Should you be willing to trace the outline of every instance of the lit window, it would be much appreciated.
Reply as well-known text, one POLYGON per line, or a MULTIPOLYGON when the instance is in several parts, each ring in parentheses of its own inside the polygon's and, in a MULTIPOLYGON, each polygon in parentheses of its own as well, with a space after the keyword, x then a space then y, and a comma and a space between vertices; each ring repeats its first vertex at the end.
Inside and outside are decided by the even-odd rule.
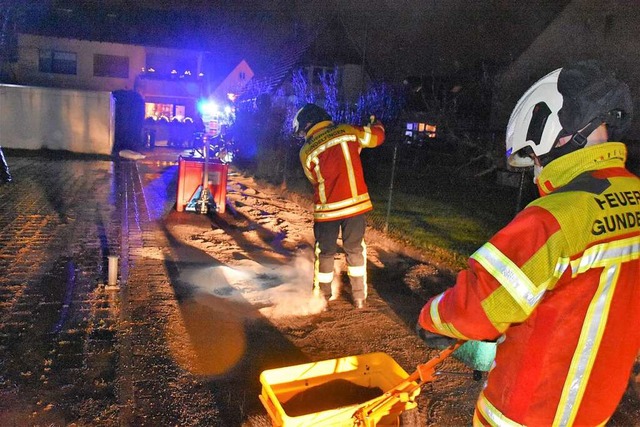
POLYGON ((72 75, 77 74, 77 57, 76 53, 51 50, 39 50, 39 71, 45 73, 67 74, 72 75))
POLYGON ((184 105, 174 104, 157 103, 149 102, 145 102, 145 117, 153 117, 159 120, 165 117, 164 121, 167 122, 174 119, 181 121, 185 118, 186 107, 184 105))
POLYGON ((437 138, 437 129, 436 125, 432 125, 427 123, 421 122, 423 123, 406 123, 406 129, 404 135, 408 138, 413 141, 422 141, 426 138, 437 138))

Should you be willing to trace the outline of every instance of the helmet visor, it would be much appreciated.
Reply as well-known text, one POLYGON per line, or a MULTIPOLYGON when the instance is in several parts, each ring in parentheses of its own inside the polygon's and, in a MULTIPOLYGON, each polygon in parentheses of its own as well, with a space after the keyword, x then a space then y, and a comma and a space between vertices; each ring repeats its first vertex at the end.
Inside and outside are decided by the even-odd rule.
POLYGON ((532 144, 536 146, 540 145, 542 141, 542 137, 548 118, 551 116, 552 112, 546 102, 539 102, 534 107, 530 123, 527 131, 526 138, 527 141, 531 141, 532 144))

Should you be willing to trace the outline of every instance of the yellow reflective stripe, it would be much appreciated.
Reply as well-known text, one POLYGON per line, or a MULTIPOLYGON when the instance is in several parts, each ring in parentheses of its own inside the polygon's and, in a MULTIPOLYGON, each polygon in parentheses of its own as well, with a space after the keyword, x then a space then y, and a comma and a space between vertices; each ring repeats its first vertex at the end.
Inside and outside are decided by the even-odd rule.
POLYGON ((442 293, 432 300, 430 307, 430 316, 436 329, 443 332, 445 331, 439 314, 438 307, 439 302, 443 298, 444 294, 442 293))
POLYGON ((353 167, 348 145, 345 141, 341 145, 345 162, 350 190, 350 194, 353 196, 357 196, 358 192, 357 190, 357 186, 355 174, 353 167))
POLYGON ((604 332, 612 300, 618 280, 620 265, 616 263, 608 267, 601 276, 598 289, 589 305, 578 343, 572 359, 567 378, 566 378, 558 408, 554 419, 553 426, 566 426, 573 425, 585 391, 599 348, 604 332))
POLYGON ((438 305, 445 293, 443 293, 434 298, 430 306, 430 316, 433 322, 434 326, 441 334, 458 338, 460 339, 469 340, 469 339, 458 331, 452 324, 443 322, 439 314, 438 305))
POLYGON ((371 130, 369 126, 365 126, 364 129, 364 137, 359 139, 360 145, 367 147, 369 147, 372 139, 371 130))
POLYGON ((354 135, 344 135, 339 137, 332 139, 316 148, 312 151, 308 153, 301 152, 301 160, 304 166, 303 168, 306 175, 310 182, 318 184, 318 190, 320 199, 322 203, 326 203, 326 198, 324 180, 321 174, 319 160, 318 158, 321 153, 334 146, 349 141, 356 141, 357 137, 354 135), (311 164, 315 162, 315 166, 313 169, 316 175, 314 178, 311 172, 311 164))
POLYGON ((318 193, 321 203, 326 203, 327 198, 326 195, 325 187, 324 183, 325 181, 322 175, 319 163, 317 162, 316 162, 314 171, 316 175, 317 179, 316 183, 318 184, 318 193))
POLYGON ((311 172, 307 167, 303 167, 304 174, 311 183, 314 184, 316 183, 316 179, 311 172))
POLYGON ((354 215, 364 211, 372 207, 372 204, 369 200, 365 203, 359 204, 345 209, 329 212, 314 212, 314 218, 317 220, 328 219, 332 219, 347 216, 354 215))
POLYGON ((309 153, 308 154, 305 160, 305 165, 309 170, 311 162, 318 158, 320 154, 327 150, 327 149, 336 145, 341 144, 348 141, 356 141, 357 137, 354 135, 344 135, 339 137, 334 138, 319 146, 309 153))
POLYGON ((483 427, 483 423, 480 420, 478 416, 478 411, 477 409, 474 413, 472 424, 473 427, 483 427))
POLYGON ((470 257, 477 261, 503 286, 527 315, 531 313, 544 294, 545 288, 538 289, 517 265, 516 265, 492 244, 487 242, 470 257))
MULTIPOLYGON (((477 402, 476 407, 483 417, 488 421, 491 426, 498 427, 523 427, 523 425, 516 422, 510 419, 503 414, 496 408, 492 405, 484 395, 482 392, 479 397, 477 402)), ((475 423, 475 417, 474 420, 475 423)))
POLYGON ((364 276, 366 272, 366 267, 364 266, 348 266, 347 269, 348 276, 357 277, 364 277, 364 276))
POLYGON ((605 267, 614 263, 622 263, 627 261, 640 259, 640 236, 636 236, 612 242, 596 245, 586 250, 581 257, 571 262, 572 272, 573 277, 592 268, 605 267))
POLYGON ((332 210, 339 209, 363 202, 370 199, 369 194, 365 192, 365 194, 353 197, 337 202, 316 204, 314 207, 314 211, 328 211, 332 210))
POLYGON ((553 425, 562 426, 573 424, 577 415, 604 332, 612 300, 617 284, 621 263, 640 259, 640 236, 634 236, 622 240, 596 245, 586 250, 581 257, 571 262, 572 273, 573 277, 594 268, 603 268, 598 289, 591 302, 584 321, 578 344, 574 353, 553 425))

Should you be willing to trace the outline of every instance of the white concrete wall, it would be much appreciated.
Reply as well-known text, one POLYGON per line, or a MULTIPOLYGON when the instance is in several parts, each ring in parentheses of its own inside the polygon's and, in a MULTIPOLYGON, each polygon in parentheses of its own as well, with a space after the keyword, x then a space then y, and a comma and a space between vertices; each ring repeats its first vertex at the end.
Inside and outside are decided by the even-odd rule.
POLYGON ((99 42, 83 40, 47 37, 25 34, 18 34, 19 55, 18 64, 16 72, 17 82, 21 84, 33 84, 37 85, 76 88, 86 90, 92 90, 113 91, 123 89, 133 89, 136 78, 145 66, 146 50, 141 46, 99 42), (75 53, 77 58, 77 74, 71 75, 48 73, 39 72, 39 49, 55 50, 75 53), (99 77, 94 76, 93 63, 95 54, 115 55, 129 58, 129 78, 99 77))
POLYGON ((0 147, 36 150, 44 148, 55 150, 66 150, 77 153, 100 154, 110 155, 113 150, 115 109, 114 101, 110 92, 87 91, 64 89, 9 85, 0 85, 0 147))

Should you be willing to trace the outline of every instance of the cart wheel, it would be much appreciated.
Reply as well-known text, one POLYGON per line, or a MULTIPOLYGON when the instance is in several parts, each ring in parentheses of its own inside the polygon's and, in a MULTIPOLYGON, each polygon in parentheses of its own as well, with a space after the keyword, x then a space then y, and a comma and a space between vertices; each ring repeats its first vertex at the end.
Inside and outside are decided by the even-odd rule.
POLYGON ((420 415, 417 407, 403 412, 398 416, 399 426, 408 427, 416 427, 421 426, 420 419, 420 415))

